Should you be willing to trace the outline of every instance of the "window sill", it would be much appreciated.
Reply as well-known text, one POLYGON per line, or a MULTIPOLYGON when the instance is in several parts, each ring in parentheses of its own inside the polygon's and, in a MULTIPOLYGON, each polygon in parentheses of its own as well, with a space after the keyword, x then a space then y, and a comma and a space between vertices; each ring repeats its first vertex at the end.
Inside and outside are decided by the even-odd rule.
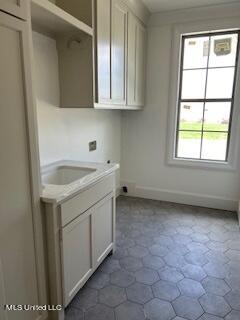
POLYGON ((232 163, 228 162, 211 161, 205 160, 183 159, 185 158, 173 158, 169 160, 168 161, 168 165, 173 166, 184 167, 189 168, 200 169, 209 170, 228 171, 235 171, 236 169, 234 165, 232 163))

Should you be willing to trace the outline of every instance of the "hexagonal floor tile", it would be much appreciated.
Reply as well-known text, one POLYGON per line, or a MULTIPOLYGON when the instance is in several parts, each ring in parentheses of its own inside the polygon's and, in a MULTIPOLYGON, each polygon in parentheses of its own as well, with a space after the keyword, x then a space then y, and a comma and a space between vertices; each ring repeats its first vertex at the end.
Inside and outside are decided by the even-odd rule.
POLYGON ((229 274, 231 275, 227 276, 226 281, 229 286, 234 290, 239 290, 240 286, 240 277, 238 273, 233 273, 235 274, 229 274))
POLYGON ((145 320, 145 316, 144 313, 143 308, 141 305, 127 301, 127 302, 124 303, 120 305, 115 309, 116 319, 117 320, 145 320))
POLYGON ((202 283, 203 286, 206 291, 206 292, 217 295, 222 296, 224 296, 231 290, 224 280, 216 278, 210 277, 209 276, 203 280, 202 283))
POLYGON ((151 285, 153 284, 159 280, 159 276, 157 272, 157 271, 154 270, 149 268, 143 268, 139 270, 135 273, 136 280, 139 282, 144 284, 151 285))
POLYGON ((204 313, 206 314, 204 314, 197 320, 223 320, 223 318, 220 318, 220 317, 208 314, 204 313))
POLYGON ((112 284, 120 287, 127 287, 134 283, 135 279, 134 275, 131 273, 124 270, 120 270, 112 273, 110 277, 110 280, 112 284))
POLYGON ((225 244, 225 243, 218 242, 214 241, 208 241, 210 242, 206 243, 206 245, 209 249, 221 252, 225 252, 228 249, 226 245, 225 244))
POLYGON ((200 281, 204 279, 207 275, 201 266, 199 266, 191 264, 186 264, 181 270, 183 273, 185 277, 198 281, 200 281))
POLYGON ((135 242, 139 245, 143 246, 148 248, 149 247, 154 244, 154 242, 153 238, 143 235, 141 236, 140 236, 136 238, 135 237, 135 242))
POLYGON ((72 307, 78 308, 84 310, 86 310, 96 305, 97 303, 98 296, 98 292, 97 290, 85 287, 80 290, 72 301, 70 305, 72 307))
POLYGON ((195 241, 201 243, 207 243, 209 240, 208 236, 206 234, 200 233, 195 233, 191 235, 190 236, 193 241, 195 241))
POLYGON ((145 304, 144 309, 147 319, 152 320, 170 320, 174 318, 175 317, 175 313, 173 308, 171 304, 168 302, 156 298, 154 299, 153 299, 149 302, 145 304))
POLYGON ((186 245, 192 242, 192 240, 190 236, 188 236, 180 234, 177 234, 173 236, 173 240, 178 244, 186 245))
POLYGON ((134 272, 142 268, 143 266, 141 259, 133 257, 127 257, 120 259, 120 265, 127 270, 131 272, 134 272))
POLYGON ((135 243, 133 239, 127 238, 121 238, 117 243, 117 245, 123 248, 129 248, 135 245, 135 243))
POLYGON ((208 263, 208 260, 205 255, 204 255, 200 253, 191 252, 185 255, 185 259, 188 263, 193 264, 200 266, 202 266, 207 263, 208 263))
POLYGON ((203 268, 209 277, 210 276, 217 278, 223 279, 228 276, 229 272, 229 270, 228 266, 217 263, 211 262, 210 262, 205 265, 204 266, 203 268))
POLYGON ((123 248, 116 246, 116 250, 113 255, 113 258, 117 260, 122 258, 128 256, 128 252, 126 248, 123 248))
POLYGON ((187 248, 191 251, 192 251, 196 253, 203 254, 207 252, 208 251, 210 250, 204 245, 205 244, 195 242, 191 242, 191 243, 187 245, 187 248))
POLYGON ((119 261, 111 257, 107 258, 101 265, 100 264, 99 271, 101 271, 105 273, 109 274, 115 271, 120 269, 119 261))
POLYGON ((192 234, 193 232, 192 228, 188 227, 177 227, 176 229, 178 233, 184 235, 188 236, 192 234))
POLYGON ((225 317, 231 310, 230 306, 227 303, 224 299, 223 297, 218 296, 211 294, 204 294, 199 300, 199 301, 201 304, 206 313, 212 314, 221 317, 225 317))
POLYGON ((171 237, 162 235, 159 236, 155 238, 155 242, 159 244, 159 245, 168 246, 166 247, 170 246, 174 244, 174 242, 171 237))
POLYGON ((145 247, 137 245, 138 246, 134 246, 128 249, 129 255, 137 258, 142 258, 147 255, 149 254, 149 252, 145 247))
POLYGON ((145 267, 147 267, 157 270, 163 267, 165 264, 164 260, 160 257, 152 255, 148 255, 143 258, 143 263, 145 267))
POLYGON ((64 319, 67 320, 82 320, 84 319, 84 315, 83 311, 72 307, 68 307, 65 311, 65 315, 64 319))
POLYGON ((238 291, 235 291, 237 290, 229 292, 224 298, 233 309, 240 311, 240 287, 238 291))
POLYGON ((104 305, 99 304, 94 307, 86 311, 85 316, 85 320, 115 320, 114 311, 113 309, 108 307, 104 305))
POLYGON ((159 256, 162 257, 166 256, 169 252, 169 249, 165 246, 157 244, 154 245, 149 248, 150 253, 153 255, 159 256))
POLYGON ((240 251, 236 250, 229 249, 229 250, 225 252, 225 254, 230 260, 235 261, 239 261, 240 263, 240 251))
POLYGON ((184 278, 183 274, 176 270, 175 268, 171 267, 165 267, 165 268, 158 271, 159 275, 162 281, 163 280, 164 280, 176 283, 183 279, 184 278))
POLYGON ((117 287, 112 285, 111 285, 104 288, 99 291, 99 302, 111 307, 115 307, 123 302, 127 300, 126 293, 125 295, 125 290, 122 288, 117 287))
POLYGON ((223 253, 215 250, 212 250, 208 251, 205 255, 205 256, 208 260, 210 262, 222 264, 225 264, 229 262, 231 260, 223 253))
POLYGON ((184 296, 180 296, 172 303, 175 311, 178 316, 185 318, 189 320, 195 320, 199 318, 204 312, 201 306, 198 301, 199 300, 194 299, 184 296))
POLYGON ((108 285, 109 283, 110 278, 109 275, 102 272, 100 272, 97 270, 88 281, 87 283, 87 287, 95 289, 101 289, 108 285))
POLYGON ((182 280, 181 280, 177 285, 180 290, 181 294, 187 296, 194 298, 198 298, 204 294, 205 292, 204 288, 202 287, 201 283, 191 279, 186 278, 182 280))
POLYGON ((168 301, 172 301, 176 299, 180 294, 180 292, 177 286, 173 282, 163 281, 165 280, 160 280, 152 286, 153 292, 155 297, 168 301))
POLYGON ((182 266, 186 265, 186 262, 183 256, 181 255, 179 255, 175 253, 170 252, 172 253, 167 254, 164 258, 165 261, 168 266, 179 268, 184 267, 182 266))
POLYGON ((240 318, 240 312, 235 310, 233 310, 226 316, 225 320, 239 320, 240 318))
POLYGON ((126 289, 127 296, 130 301, 135 302, 142 304, 145 303, 153 298, 153 296, 152 291, 150 286, 140 283, 136 282, 138 283, 135 283, 126 289))

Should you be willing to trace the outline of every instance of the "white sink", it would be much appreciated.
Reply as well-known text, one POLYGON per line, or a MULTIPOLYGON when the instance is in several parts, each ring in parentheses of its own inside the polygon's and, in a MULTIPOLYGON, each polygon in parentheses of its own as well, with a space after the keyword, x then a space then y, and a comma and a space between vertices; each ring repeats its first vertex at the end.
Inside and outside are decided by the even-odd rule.
POLYGON ((88 175, 96 171, 96 169, 90 168, 81 167, 67 166, 58 166, 53 169, 49 170, 45 171, 47 172, 42 173, 42 180, 43 184, 60 185, 67 185, 72 183, 78 180, 83 178, 88 175))

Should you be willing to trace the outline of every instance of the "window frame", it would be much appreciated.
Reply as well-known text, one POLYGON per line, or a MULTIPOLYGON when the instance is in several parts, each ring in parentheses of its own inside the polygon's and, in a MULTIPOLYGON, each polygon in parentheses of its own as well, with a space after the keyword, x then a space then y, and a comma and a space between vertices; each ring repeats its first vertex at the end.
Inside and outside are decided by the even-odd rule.
POLYGON ((230 130, 231 134, 231 138, 229 144, 228 161, 226 162, 211 160, 203 160, 184 158, 175 158, 175 147, 176 139, 175 139, 178 111, 178 99, 180 75, 181 47, 181 38, 183 35, 190 36, 190 35, 212 33, 221 31, 225 33, 229 31, 235 32, 239 32, 239 21, 235 18, 227 18, 229 19, 218 20, 220 19, 191 22, 183 24, 175 24, 172 30, 171 56, 170 63, 171 68, 169 81, 168 114, 168 118, 167 120, 168 126, 166 138, 166 164, 170 166, 211 170, 217 170, 236 171, 238 164, 238 158, 240 146, 240 125, 239 121, 240 111, 240 67, 239 63, 240 59, 240 52, 238 52, 238 64, 236 67, 236 77, 234 103, 232 110, 232 125, 230 130))
POLYGON ((179 82, 177 116, 177 123, 175 135, 175 158, 180 159, 215 162, 224 163, 228 163, 229 153, 229 149, 231 137, 231 132, 234 102, 236 86, 237 73, 239 57, 240 41, 240 29, 236 30, 217 31, 195 34, 189 35, 185 35, 185 34, 181 36, 181 54, 179 72, 179 82), (231 107, 230 111, 228 131, 221 131, 221 133, 227 134, 227 138, 226 153, 225 160, 209 159, 201 158, 202 153, 203 141, 203 134, 206 132, 218 132, 216 131, 204 130, 204 120, 203 118, 203 122, 201 131, 199 130, 194 130, 192 132, 201 133, 200 156, 199 158, 178 157, 179 135, 180 132, 189 132, 192 130, 180 130, 180 125, 181 103, 198 102, 204 104, 203 111, 203 117, 204 118, 205 108, 205 104, 209 102, 227 102, 231 103, 231 107), (209 50, 207 60, 207 66, 200 68, 184 69, 184 65, 185 43, 186 39, 194 38, 207 37, 212 37, 220 35, 237 34, 238 38, 235 61, 235 66, 209 67, 210 51, 210 47, 209 50), (182 99, 182 92, 183 72, 186 70, 206 70, 205 96, 206 95, 208 76, 209 70, 213 69, 217 69, 230 68, 230 67, 234 68, 233 89, 231 98, 213 98, 193 99, 182 99))

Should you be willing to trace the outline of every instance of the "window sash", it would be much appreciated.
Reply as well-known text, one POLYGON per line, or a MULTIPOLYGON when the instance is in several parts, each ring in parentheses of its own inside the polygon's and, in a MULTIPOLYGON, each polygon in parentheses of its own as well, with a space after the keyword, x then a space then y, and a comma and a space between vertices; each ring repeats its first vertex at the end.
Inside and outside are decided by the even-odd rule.
POLYGON ((175 136, 175 159, 183 159, 205 161, 224 163, 228 162, 231 136, 232 122, 234 99, 236 86, 238 61, 240 44, 240 30, 231 30, 229 31, 204 33, 191 35, 182 35, 181 42, 181 51, 180 74, 180 78, 178 98, 177 119, 176 129, 175 136), (230 35, 232 34, 237 34, 237 48, 236 52, 235 65, 231 66, 209 67, 210 51, 210 45, 209 48, 206 67, 184 69, 183 63, 184 61, 184 51, 186 38, 187 39, 202 37, 209 37, 209 43, 212 37, 222 35, 230 35), (214 131, 204 130, 205 104, 209 102, 231 102, 231 107, 229 121, 228 131, 219 131, 221 133, 227 133, 227 143, 225 160, 217 160, 202 158, 202 154, 203 138, 205 132, 218 132, 218 131, 214 131), (207 89, 208 79, 208 74, 209 70, 214 69, 219 69, 230 68, 234 68, 234 74, 232 96, 231 98, 220 98, 212 99, 206 98, 207 89), (183 72, 191 70, 206 70, 205 89, 204 96, 205 98, 199 99, 182 99, 182 92, 183 72), (203 109, 203 113, 202 130, 180 130, 180 123, 181 103, 185 103, 184 102, 188 103, 192 102, 200 102, 204 104, 203 109), (196 132, 201 133, 200 158, 196 158, 182 157, 178 156, 179 138, 179 132, 196 132))

